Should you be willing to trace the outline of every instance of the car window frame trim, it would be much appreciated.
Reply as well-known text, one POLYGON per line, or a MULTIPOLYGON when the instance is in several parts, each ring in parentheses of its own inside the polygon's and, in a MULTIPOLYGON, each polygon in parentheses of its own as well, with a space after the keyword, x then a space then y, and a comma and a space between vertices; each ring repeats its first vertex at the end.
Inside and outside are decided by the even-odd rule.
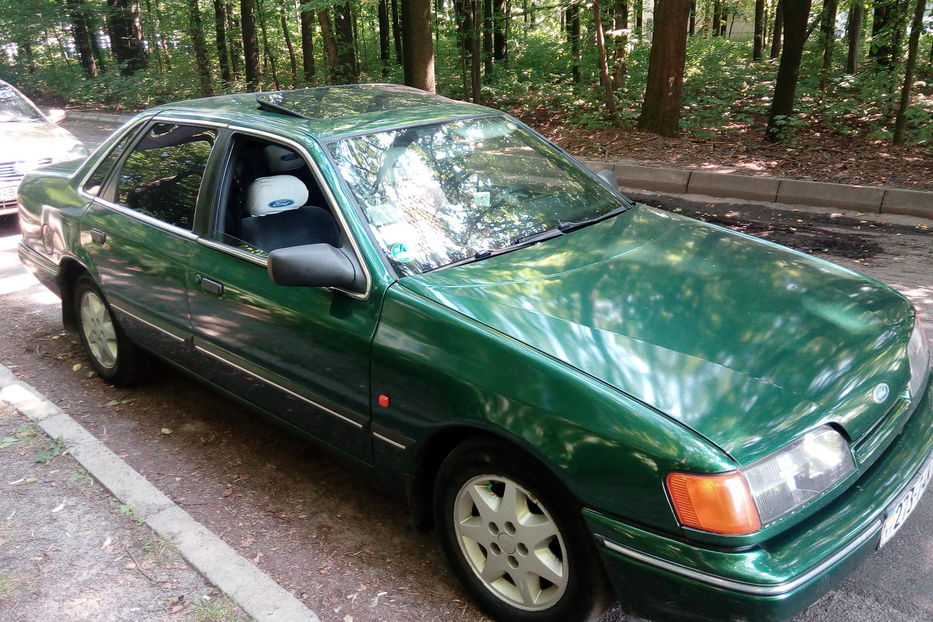
MULTIPOLYGON (((352 298, 362 301, 368 300, 372 292, 372 278, 370 269, 361 251, 358 241, 352 231, 344 213, 331 188, 324 179, 318 163, 303 144, 296 139, 263 130, 237 125, 229 124, 223 127, 231 134, 227 143, 227 150, 221 163, 224 169, 218 179, 218 184, 226 183, 227 179, 230 152, 233 142, 233 134, 238 133, 258 137, 296 150, 304 159, 343 231, 347 238, 356 258, 364 273, 366 284, 364 291, 360 292, 332 287, 320 288, 343 293, 352 298)), ((197 242, 202 245, 267 268, 268 258, 251 253, 206 236, 197 236, 197 242)), ((219 191, 212 203, 211 223, 217 224, 215 217, 218 211, 219 191)))

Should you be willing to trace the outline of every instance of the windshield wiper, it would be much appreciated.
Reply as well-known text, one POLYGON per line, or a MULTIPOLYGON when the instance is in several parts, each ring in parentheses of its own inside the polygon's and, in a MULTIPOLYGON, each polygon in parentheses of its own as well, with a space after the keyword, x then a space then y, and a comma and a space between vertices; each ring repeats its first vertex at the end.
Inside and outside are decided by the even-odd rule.
POLYGON ((559 222, 557 227, 517 237, 513 241, 513 245, 521 245, 535 243, 557 237, 569 232, 609 219, 628 210, 630 206, 624 205, 600 215, 578 221, 559 222))

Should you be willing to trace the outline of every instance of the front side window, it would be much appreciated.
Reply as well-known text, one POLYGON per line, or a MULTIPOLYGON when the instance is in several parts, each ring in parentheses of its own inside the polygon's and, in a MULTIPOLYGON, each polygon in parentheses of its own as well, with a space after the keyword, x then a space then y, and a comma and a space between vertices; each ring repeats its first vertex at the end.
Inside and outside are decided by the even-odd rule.
POLYGON ((505 117, 484 117, 374 133, 338 140, 330 145, 331 155, 385 251, 401 274, 409 275, 516 246, 537 233, 597 218, 625 205, 621 199, 551 145, 505 117))
POLYGON ((168 123, 156 123, 148 129, 142 138, 125 160, 119 175, 117 187, 117 203, 170 224, 187 230, 191 230, 200 185, 211 149, 217 134, 215 129, 168 123))

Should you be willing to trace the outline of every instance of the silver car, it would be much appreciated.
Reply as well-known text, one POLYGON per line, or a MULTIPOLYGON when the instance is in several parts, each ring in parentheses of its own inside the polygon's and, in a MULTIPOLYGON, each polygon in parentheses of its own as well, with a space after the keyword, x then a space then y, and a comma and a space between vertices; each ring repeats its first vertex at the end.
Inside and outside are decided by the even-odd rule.
POLYGON ((40 166, 68 160, 86 158, 89 152, 79 140, 56 124, 65 118, 65 111, 54 109, 44 113, 19 91, 0 79, 0 216, 16 213, 16 192, 20 181, 26 173, 40 166))

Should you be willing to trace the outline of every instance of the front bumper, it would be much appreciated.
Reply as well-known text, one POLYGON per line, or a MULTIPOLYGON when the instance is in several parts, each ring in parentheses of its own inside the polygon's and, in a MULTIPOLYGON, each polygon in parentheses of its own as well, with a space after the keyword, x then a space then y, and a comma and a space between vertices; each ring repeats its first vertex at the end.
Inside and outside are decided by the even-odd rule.
POLYGON ((876 462, 838 499, 791 529, 759 545, 743 550, 706 549, 684 540, 674 539, 628 525, 596 512, 585 511, 585 517, 596 538, 616 594, 625 608, 652 619, 713 620, 784 620, 809 606, 844 578, 878 547, 884 514, 913 481, 915 475, 933 459, 933 382, 929 382, 925 394, 899 436, 876 462))

